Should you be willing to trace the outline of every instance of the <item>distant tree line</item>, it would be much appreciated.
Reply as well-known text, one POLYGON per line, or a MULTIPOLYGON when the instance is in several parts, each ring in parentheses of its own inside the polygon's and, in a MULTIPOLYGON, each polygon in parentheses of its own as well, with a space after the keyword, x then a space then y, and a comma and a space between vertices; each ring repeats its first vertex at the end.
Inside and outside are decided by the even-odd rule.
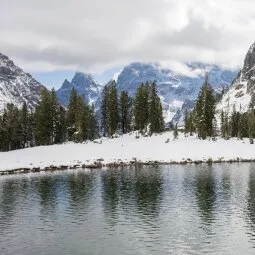
POLYGON ((120 98, 118 98, 117 86, 114 80, 110 85, 104 87, 102 96, 101 111, 101 131, 103 136, 111 136, 119 130, 124 134, 129 132, 133 130, 138 130, 143 133, 147 132, 150 134, 155 133, 159 133, 163 131, 165 126, 163 117, 162 106, 160 99, 158 95, 156 83, 154 81, 152 84, 146 83, 142 83, 140 87, 137 90, 135 98, 131 98, 125 90, 120 93, 120 98))
POLYGON ((124 134, 134 130, 139 130, 140 132, 157 133, 164 131, 164 123, 163 119, 162 106, 157 92, 156 83, 148 84, 150 83, 142 84, 138 89, 135 98, 131 98, 124 90, 120 94, 114 81, 109 85, 104 87, 102 94, 102 99, 100 109, 100 117, 96 117, 95 106, 87 104, 83 97, 78 95, 74 88, 71 92, 68 107, 64 107, 58 102, 55 90, 48 91, 47 89, 41 91, 41 97, 39 105, 32 111, 28 108, 25 102, 20 110, 12 104, 8 104, 0 117, 0 151, 6 151, 42 145, 47 145, 60 144, 68 141, 81 142, 88 140, 92 140, 101 136, 105 136, 110 137, 117 133, 124 134))

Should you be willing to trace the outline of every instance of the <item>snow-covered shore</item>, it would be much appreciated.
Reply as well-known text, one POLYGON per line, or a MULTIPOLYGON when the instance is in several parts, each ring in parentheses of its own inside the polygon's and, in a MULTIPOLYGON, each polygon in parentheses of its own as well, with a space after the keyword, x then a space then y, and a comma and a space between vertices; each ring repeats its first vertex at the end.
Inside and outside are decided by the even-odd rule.
POLYGON ((89 142, 85 144, 81 144, 69 143, 60 145, 42 146, 7 152, 0 152, 0 171, 21 168, 33 168, 38 167, 43 168, 52 165, 57 166, 64 165, 68 166, 85 164, 86 165, 92 164, 99 159, 102 164, 107 164, 117 162, 129 163, 135 160, 145 163, 151 161, 156 161, 165 163, 191 161, 204 161, 211 160, 216 161, 220 160, 225 161, 241 159, 255 160, 255 145, 249 143, 248 139, 240 140, 235 138, 228 140, 218 138, 217 141, 207 140, 203 141, 198 139, 194 136, 185 138, 181 133, 178 139, 174 140, 172 132, 166 132, 160 135, 154 135, 151 137, 141 137, 137 139, 134 133, 125 135, 118 138, 110 139, 98 139, 97 142, 89 142))

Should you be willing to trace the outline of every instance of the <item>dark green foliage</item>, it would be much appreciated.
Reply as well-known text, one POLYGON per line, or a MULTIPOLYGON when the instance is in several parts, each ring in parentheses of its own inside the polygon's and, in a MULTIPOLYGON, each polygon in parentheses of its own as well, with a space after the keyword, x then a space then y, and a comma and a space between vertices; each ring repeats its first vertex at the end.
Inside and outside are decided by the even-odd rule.
POLYGON ((213 123, 215 116, 215 103, 216 103, 213 88, 209 85, 207 77, 206 80, 199 93, 195 108, 196 120, 195 119, 196 127, 199 138, 205 139, 208 136, 213 136, 214 132, 214 127, 213 123))
POLYGON ((148 125, 150 125, 150 133, 158 133, 163 131, 164 129, 164 122, 162 109, 162 105, 159 97, 157 93, 157 89, 156 84, 154 81, 150 86, 147 82, 146 85, 143 84, 138 88, 136 96, 134 103, 134 111, 135 129, 142 131, 140 132, 146 131, 148 125))
POLYGON ((122 90, 120 97, 120 115, 121 129, 122 135, 131 131, 132 110, 132 99, 129 97, 127 92, 123 91, 122 90))
POLYGON ((104 87, 102 94, 101 109, 101 132, 103 136, 111 136, 118 131, 124 134, 131 131, 133 128, 142 132, 150 131, 150 133, 158 133, 164 131, 164 124, 161 101, 157 94, 156 83, 149 85, 149 83, 143 84, 138 88, 136 96, 134 100, 129 97, 127 92, 122 91, 120 95, 120 99, 118 101, 118 95, 117 86, 114 81, 109 85, 104 87))
POLYGON ((12 104, 7 104, 7 105, 2 116, 0 116, 0 149, 1 151, 5 151, 23 148, 27 146, 30 138, 29 133, 29 114, 27 110, 26 105, 25 104, 21 110, 20 110, 12 104))
POLYGON ((65 133, 60 130, 63 128, 60 124, 64 124, 63 110, 64 109, 60 110, 60 106, 57 100, 55 91, 54 89, 50 92, 44 89, 41 93, 41 100, 40 104, 36 107, 35 114, 35 139, 36 145, 48 145, 62 142, 64 141, 65 133))
POLYGON ((164 123, 162 111, 162 105, 159 97, 157 93, 156 83, 154 82, 153 82, 150 88, 150 103, 149 114, 150 128, 150 132, 153 133, 158 133, 163 131, 164 127, 164 123))
POLYGON ((20 110, 12 104, 7 104, 3 114, 0 117, 0 151, 5 151, 30 147, 37 145, 48 145, 72 141, 81 142, 88 139, 95 139, 98 135, 98 127, 95 112, 94 105, 90 106, 85 103, 82 97, 78 96, 75 90, 72 90, 70 99, 69 110, 67 110, 58 103, 55 90, 49 91, 45 89, 41 91, 41 99, 40 103, 36 108, 34 113, 28 110, 27 106, 25 103, 20 110))
POLYGON ((102 134, 103 136, 107 136, 109 132, 109 127, 108 110, 108 88, 109 87, 105 86, 102 93, 101 110, 101 128, 102 134))
POLYGON ((179 134, 178 133, 178 128, 177 124, 175 124, 174 131, 173 136, 174 134, 174 139, 177 139, 179 134))
POLYGON ((194 123, 195 121, 194 112, 192 112, 188 113, 187 109, 185 110, 184 123, 184 131, 186 136, 189 132, 190 136, 191 134, 192 136, 195 131, 195 123, 194 123))
POLYGON ((134 103, 134 113, 135 129, 138 130, 142 131, 146 128, 149 123, 149 84, 144 85, 143 83, 138 89, 134 103))
POLYGON ((108 119, 109 135, 111 136, 116 133, 118 129, 119 119, 119 113, 118 106, 119 108, 118 101, 118 97, 117 86, 115 81, 113 81, 109 87, 108 90, 108 101, 107 105, 108 119))

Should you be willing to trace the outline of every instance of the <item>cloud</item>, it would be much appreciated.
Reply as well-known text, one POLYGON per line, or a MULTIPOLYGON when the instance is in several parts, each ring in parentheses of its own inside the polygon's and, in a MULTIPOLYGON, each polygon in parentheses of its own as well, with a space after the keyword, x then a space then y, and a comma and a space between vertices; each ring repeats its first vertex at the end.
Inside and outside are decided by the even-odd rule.
POLYGON ((216 64, 229 68, 241 67, 247 50, 254 40, 255 24, 255 1, 251 0, 133 0, 126 1, 114 0, 37 0, 2 0, 1 4, 0 27, 0 51, 10 56, 27 71, 77 70, 87 72, 101 72, 106 69, 124 65, 134 61, 162 63, 182 72, 188 72, 181 63, 195 61, 216 64))

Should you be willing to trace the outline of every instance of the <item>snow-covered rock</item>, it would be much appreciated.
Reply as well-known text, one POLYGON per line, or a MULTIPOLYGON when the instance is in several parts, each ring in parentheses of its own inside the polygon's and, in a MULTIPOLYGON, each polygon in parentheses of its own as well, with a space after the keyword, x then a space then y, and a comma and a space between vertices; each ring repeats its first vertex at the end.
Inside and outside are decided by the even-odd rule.
POLYGON ((7 103, 13 103, 16 107, 21 107, 25 101, 30 109, 32 109, 37 105, 40 99, 40 93, 41 89, 46 88, 34 79, 30 74, 26 73, 20 68, 15 65, 13 61, 6 56, 0 53, 0 112, 2 111, 7 103))
POLYGON ((252 94, 254 94, 255 90, 255 42, 250 48, 247 53, 244 61, 244 65, 242 69, 237 76, 233 84, 230 88, 224 95, 222 99, 217 106, 218 113, 222 111, 231 113, 235 104, 236 111, 245 112, 248 110, 251 99, 252 94))
POLYGON ((87 103, 91 104, 96 102, 98 99, 102 86, 95 81, 92 75, 79 72, 76 72, 71 82, 67 80, 64 81, 61 87, 57 92, 57 96, 60 102, 64 105, 68 105, 69 100, 70 96, 70 93, 73 88, 77 91, 78 95, 83 96, 87 103))

